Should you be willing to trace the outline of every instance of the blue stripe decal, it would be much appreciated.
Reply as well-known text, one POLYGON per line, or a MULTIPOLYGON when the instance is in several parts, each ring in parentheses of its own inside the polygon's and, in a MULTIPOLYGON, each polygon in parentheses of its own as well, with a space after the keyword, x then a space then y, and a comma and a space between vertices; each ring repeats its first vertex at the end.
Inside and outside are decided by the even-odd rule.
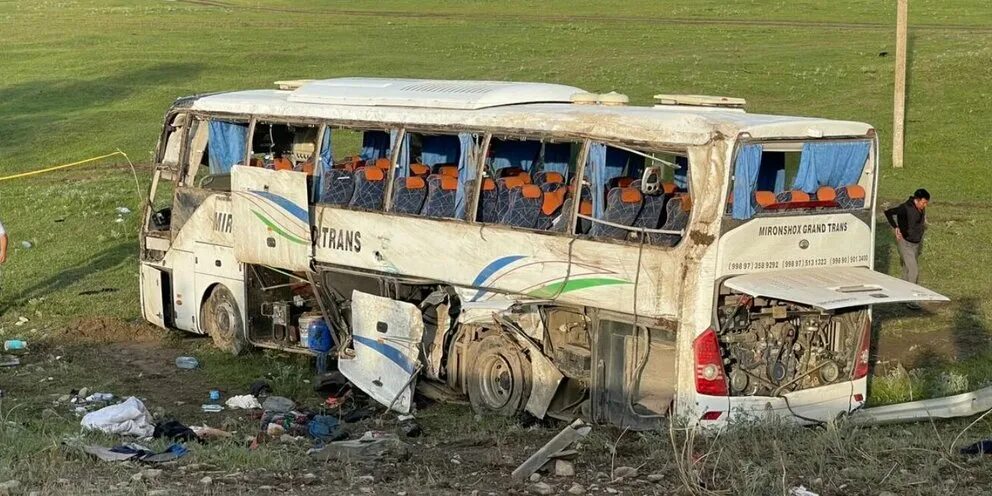
MULTIPOLYGON (((487 265, 476 277, 472 284, 472 285, 477 287, 480 286, 496 272, 508 265, 518 260, 525 258, 526 256, 516 255, 499 258, 487 265)), ((488 291, 484 290, 479 290, 471 299, 470 301, 476 301, 488 291)))
POLYGON ((415 369, 413 365, 399 349, 389 345, 367 337, 356 335, 352 335, 354 340, 368 347, 381 354, 397 365, 409 374, 413 374, 415 369))
POLYGON ((262 191, 250 190, 249 192, 268 200, 274 203, 294 216, 303 222, 309 224, 309 218, 308 211, 302 208, 286 198, 266 191, 262 191))

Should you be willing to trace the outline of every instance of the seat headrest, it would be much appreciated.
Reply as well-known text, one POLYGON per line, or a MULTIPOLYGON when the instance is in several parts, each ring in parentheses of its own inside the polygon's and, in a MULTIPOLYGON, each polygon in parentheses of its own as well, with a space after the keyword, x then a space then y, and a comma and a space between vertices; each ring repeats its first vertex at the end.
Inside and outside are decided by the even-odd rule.
POLYGON ((441 190, 457 190, 458 182, 457 177, 445 176, 440 176, 440 180, 439 184, 441 190))
POLYGON ((833 187, 827 186, 822 186, 817 189, 816 193, 817 200, 822 201, 832 201, 836 199, 836 192, 833 187))
POLYGON ((810 196, 806 192, 799 190, 794 190, 790 192, 791 194, 791 198, 790 202, 810 202, 810 196))
POLYGON ((490 178, 485 178, 484 180, 483 178, 482 189, 485 191, 491 191, 496 189, 496 184, 494 180, 490 178))
POLYGON ((544 183, 564 183, 564 178, 562 174, 557 172, 544 172, 544 183))
POLYGON ((380 158, 374 161, 374 167, 385 170, 389 169, 391 165, 390 158, 380 158))
POLYGON ((384 180, 385 176, 384 171, 380 169, 373 167, 365 167, 361 169, 363 175, 366 180, 371 181, 380 181, 384 180))
POLYGON ((507 189, 512 189, 517 188, 529 183, 529 181, 525 181, 525 176, 512 176, 510 177, 505 177, 500 179, 503 185, 507 189))
POLYGON ((847 191, 849 197, 853 199, 863 199, 866 197, 866 193, 863 187, 859 185, 855 184, 856 185, 850 185, 845 187, 847 191))
POLYGON ((430 170, 426 165, 419 163, 410 163, 410 171, 412 175, 421 176, 425 176, 429 174, 430 170))
POLYGON ((759 206, 766 207, 776 203, 776 196, 774 192, 768 191, 756 191, 754 194, 755 201, 759 206))
POLYGON ((620 195, 620 201, 624 203, 637 203, 642 202, 643 198, 642 194, 639 189, 631 187, 625 187, 621 188, 620 195))
POLYGON ((438 167, 438 173, 444 176, 454 177, 458 177, 458 167, 455 165, 446 165, 438 167))
POLYGON ((670 194, 668 195, 674 194, 677 189, 676 183, 672 182, 665 182, 661 185, 665 194, 670 194))
POLYGON ((691 197, 687 194, 680 195, 680 205, 683 211, 687 213, 691 211, 692 203, 691 197))
POLYGON ((634 180, 633 178, 627 177, 619 177, 614 179, 610 182, 613 182, 616 186, 621 187, 629 187, 634 180))
POLYGON ((404 178, 404 184, 406 189, 422 189, 426 187, 426 183, 422 177, 413 176, 404 178))
POLYGON ((273 162, 273 166, 275 170, 292 170, 293 166, 291 162, 287 159, 283 157, 279 157, 281 158, 276 158, 273 162))
POLYGON ((521 185, 521 195, 525 198, 533 199, 541 197, 543 192, 538 186, 529 184, 521 185))

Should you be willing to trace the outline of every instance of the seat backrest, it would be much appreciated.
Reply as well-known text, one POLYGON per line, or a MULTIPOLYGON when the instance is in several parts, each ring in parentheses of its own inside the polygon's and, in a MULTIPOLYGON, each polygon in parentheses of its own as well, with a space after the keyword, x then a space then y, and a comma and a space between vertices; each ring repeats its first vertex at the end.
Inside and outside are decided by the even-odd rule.
POLYGON ((355 189, 349 205, 355 207, 373 210, 382 210, 385 187, 385 175, 384 171, 375 167, 365 167, 355 172, 355 189))
POLYGON ((387 170, 391 167, 391 163, 389 158, 380 158, 373 161, 373 166, 378 169, 387 170))
POLYGON ((319 197, 319 202, 334 205, 345 205, 349 204, 354 192, 355 185, 353 173, 343 169, 331 169, 321 176, 321 191, 319 197))
POLYGON ((645 194, 643 197, 643 205, 632 226, 637 227, 651 229, 657 229, 664 217, 665 206, 668 199, 667 195, 649 195, 645 194))
POLYGON ((563 208, 567 191, 563 184, 560 184, 558 188, 552 191, 544 191, 542 203, 537 222, 535 226, 537 229, 548 230, 552 228, 555 220, 564 212, 563 208))
POLYGON ((662 186, 662 190, 664 194, 670 197, 676 193, 677 189, 677 185, 673 182, 663 182, 661 186, 662 186))
POLYGON ((422 212, 424 216, 436 218, 455 218, 456 214, 456 195, 458 182, 456 178, 448 176, 443 176, 439 174, 432 174, 427 178, 428 191, 426 200, 422 212))
POLYGON ((529 178, 529 174, 521 168, 517 167, 505 167, 498 170, 497 173, 498 178, 519 176, 523 175, 527 175, 529 178))
MULTIPOLYGON (((485 223, 493 223, 498 222, 498 197, 496 183, 493 179, 484 177, 480 194, 477 215, 477 221, 485 223)), ((465 191, 473 191, 474 179, 468 182, 469 186, 465 191)))
POLYGON ((394 179, 394 190, 393 211, 396 212, 410 214, 418 214, 422 211, 427 195, 427 188, 426 181, 421 177, 411 176, 413 177, 399 177, 394 179))
POLYGON ((507 211, 500 220, 501 224, 518 227, 531 228, 535 228, 541 209, 543 201, 543 195, 541 190, 538 186, 530 184, 526 184, 517 188, 509 189, 509 203, 507 211))
POLYGON ((835 201, 837 196, 836 192, 833 187, 827 186, 820 186, 817 190, 815 194, 815 199, 819 201, 835 201))
POLYGON ((565 184, 564 176, 561 173, 553 171, 542 171, 534 174, 534 184, 538 185, 543 190, 547 191, 546 185, 557 184, 565 184))
POLYGON ((497 189, 497 210, 496 217, 499 223, 509 209, 510 196, 510 192, 514 189, 520 188, 527 183, 524 176, 511 176, 501 178, 496 181, 497 189))
MULTIPOLYGON (((603 216, 603 220, 616 224, 631 226, 636 219, 642 207, 643 201, 643 195, 637 188, 625 187, 618 187, 610 190, 607 195, 606 209, 603 216)), ((594 222, 589 231, 590 235, 596 237, 604 237, 616 239, 625 239, 630 231, 621 228, 594 222)))
POLYGON ((293 165, 291 161, 284 157, 280 157, 273 160, 273 168, 276 170, 293 170, 293 165))
POLYGON ((864 188, 856 184, 842 187, 836 191, 837 194, 836 201, 841 208, 864 208, 866 195, 864 188))
MULTIPOLYGON (((691 210, 691 198, 686 194, 679 194, 668 200, 666 206, 666 219, 661 228, 663 230, 680 231, 686 228, 691 210)), ((674 246, 681 240, 682 236, 675 234, 653 234, 648 237, 651 244, 663 246, 674 246)))

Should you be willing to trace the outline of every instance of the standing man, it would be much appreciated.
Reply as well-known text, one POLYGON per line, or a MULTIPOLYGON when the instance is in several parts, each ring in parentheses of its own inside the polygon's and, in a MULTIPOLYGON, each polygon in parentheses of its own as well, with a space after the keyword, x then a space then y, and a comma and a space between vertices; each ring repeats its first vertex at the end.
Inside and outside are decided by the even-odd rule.
MULTIPOLYGON (((893 229, 903 266, 903 279, 914 284, 918 282, 919 269, 918 260, 921 251, 923 238, 926 227, 926 216, 925 212, 930 198, 929 192, 922 188, 915 191, 913 195, 905 202, 885 211, 884 215, 893 229)), ((920 309, 919 305, 911 303, 906 306, 915 309, 920 309)))

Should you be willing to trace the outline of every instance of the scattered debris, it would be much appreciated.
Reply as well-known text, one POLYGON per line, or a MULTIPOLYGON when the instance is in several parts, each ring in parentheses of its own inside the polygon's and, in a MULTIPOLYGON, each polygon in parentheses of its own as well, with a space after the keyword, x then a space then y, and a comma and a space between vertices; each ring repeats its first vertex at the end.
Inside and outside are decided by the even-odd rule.
POLYGON ((129 397, 122 403, 106 407, 96 411, 88 413, 81 419, 81 424, 85 429, 98 430, 110 434, 131 435, 141 437, 149 437, 154 433, 153 418, 141 401, 134 397, 129 397))
POLYGON ((257 398, 262 399, 272 394, 272 390, 271 386, 266 380, 257 380, 252 383, 249 389, 251 395, 257 398))
POLYGON ((176 367, 183 369, 193 369, 197 368, 199 364, 198 361, 195 357, 185 356, 181 356, 176 358, 175 363, 176 367))
POLYGON ((550 495, 555 493, 554 488, 550 485, 544 482, 537 482, 531 486, 531 490, 540 495, 550 495))
POLYGON ((233 437, 233 434, 224 430, 203 425, 204 426, 192 426, 189 428, 195 435, 201 439, 206 440, 225 438, 233 437))
POLYGON ((129 208, 121 206, 116 208, 116 212, 120 215, 126 215, 131 213, 131 211, 129 208))
POLYGON ((583 422, 581 419, 578 419, 564 429, 513 471, 512 476, 514 480, 521 481, 525 479, 545 465, 554 455, 566 449, 576 441, 584 437, 591 431, 591 427, 583 422))
POLYGON ((20 365, 20 359, 16 356, 5 354, 0 354, 0 367, 12 367, 20 365))
POLYGON ((614 469, 613 474, 613 480, 632 479, 638 477, 638 471, 636 468, 627 466, 621 466, 614 469))
POLYGON ((83 447, 83 451, 103 461, 112 462, 124 461, 133 459, 145 463, 162 463, 175 460, 187 454, 189 449, 180 444, 172 444, 164 451, 157 453, 142 445, 134 443, 129 443, 108 448, 97 445, 87 445, 83 447))
POLYGON ((649 482, 656 483, 660 482, 661 481, 665 478, 664 474, 658 473, 654 473, 646 476, 646 478, 649 482))
POLYGON ((241 395, 228 398, 224 405, 231 409, 259 409, 263 407, 255 396, 248 394, 250 395, 241 395))
POLYGON ((198 481, 202 485, 209 485, 213 483, 213 479, 209 476, 205 476, 198 481))
POLYGON ((114 400, 114 395, 111 393, 101 393, 97 392, 99 393, 94 393, 85 397, 85 402, 108 402, 114 400))
POLYGON ((199 441, 200 439, 196 432, 183 424, 175 420, 168 420, 170 421, 160 422, 155 425, 153 435, 154 438, 164 438, 176 441, 199 441))
POLYGON ((973 455, 979 455, 992 454, 992 439, 986 439, 967 446, 960 449, 960 454, 973 455))
MULTIPOLYGON (((12 339, 4 341, 4 351, 13 351, 22 350, 26 348, 28 344, 24 341, 19 339, 12 339)), ((23 322, 27 322, 29 320, 23 317, 20 317, 17 325, 21 325, 23 322)))
POLYGON ((218 413, 224 410, 224 406, 217 404, 201 404, 201 410, 205 413, 218 413))
POLYGON ((581 484, 577 483, 573 483, 569 489, 567 490, 568 494, 575 495, 580 495, 585 494, 586 490, 581 484))
POLYGON ((369 431, 364 434, 362 438, 355 440, 349 440, 332 442, 320 448, 311 449, 308 453, 313 458, 323 460, 358 461, 374 461, 384 458, 388 455, 400 459, 406 458, 409 453, 407 445, 400 440, 395 434, 373 431, 369 431))
POLYGON ((420 437, 423 433, 422 427, 415 421, 411 419, 405 421, 401 421, 400 428, 405 437, 420 437))
POLYGON ((537 482, 541 479, 541 475, 540 474, 535 472, 536 473, 531 474, 529 478, 530 481, 533 482, 537 482))
POLYGON ((315 415, 310 421, 308 425, 308 436, 319 441, 332 441, 342 439, 346 434, 342 431, 340 423, 336 417, 325 415, 315 415))
POLYGON ((22 247, 26 249, 28 249, 32 248, 33 244, 29 241, 25 240, 21 242, 22 247))
POLYGON ((280 396, 269 396, 261 403, 261 408, 267 412, 284 413, 292 411, 296 406, 295 402, 290 399, 280 396))
POLYGON ((796 487, 792 487, 789 491, 788 496, 820 496, 816 493, 808 490, 803 486, 801 485, 796 487))
POLYGON ((560 459, 556 459, 554 469, 555 476, 560 477, 571 477, 575 476, 575 470, 574 465, 571 461, 560 459))
POLYGON ((81 296, 94 295, 104 293, 110 293, 119 291, 119 288, 107 287, 96 289, 90 290, 86 290, 78 292, 77 295, 81 296))

